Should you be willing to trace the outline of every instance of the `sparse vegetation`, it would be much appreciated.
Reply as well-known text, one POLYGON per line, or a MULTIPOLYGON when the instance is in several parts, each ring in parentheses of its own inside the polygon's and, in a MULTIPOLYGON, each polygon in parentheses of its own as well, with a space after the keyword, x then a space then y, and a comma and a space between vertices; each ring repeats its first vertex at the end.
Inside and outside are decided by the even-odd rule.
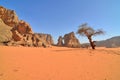
POLYGON ((78 29, 77 34, 81 35, 82 36, 86 36, 88 39, 93 50, 94 48, 95 50, 95 45, 96 47, 95 42, 96 41, 92 41, 92 36, 101 35, 99 34, 104 34, 104 31, 100 29, 96 30, 95 30, 91 27, 87 25, 89 24, 85 23, 81 25, 80 25, 78 29))

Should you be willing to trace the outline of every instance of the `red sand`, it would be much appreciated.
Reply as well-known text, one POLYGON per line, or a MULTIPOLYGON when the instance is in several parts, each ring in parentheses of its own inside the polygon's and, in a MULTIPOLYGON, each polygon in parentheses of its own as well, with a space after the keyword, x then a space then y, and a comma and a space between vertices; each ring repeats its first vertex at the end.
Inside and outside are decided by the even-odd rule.
POLYGON ((83 49, 75 48, 77 49, 71 48, 58 47, 46 48, 38 48, 20 47, 10 47, 0 46, 0 80, 120 80, 120 48, 99 48, 95 50, 87 49, 83 49))

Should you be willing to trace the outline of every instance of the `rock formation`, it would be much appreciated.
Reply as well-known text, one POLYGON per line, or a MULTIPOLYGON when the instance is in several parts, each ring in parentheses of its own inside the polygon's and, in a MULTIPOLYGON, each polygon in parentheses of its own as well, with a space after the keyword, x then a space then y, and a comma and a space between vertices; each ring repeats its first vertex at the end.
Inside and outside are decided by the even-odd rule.
POLYGON ((37 33, 33 34, 24 34, 24 36, 20 38, 22 39, 19 41, 14 41, 12 40, 5 44, 9 46, 15 45, 13 46, 21 46, 19 45, 24 46, 33 47, 31 46, 38 47, 43 47, 41 46, 46 47, 50 47, 53 43, 54 45, 52 37, 50 34, 46 34, 37 33))
POLYGON ((17 15, 16 14, 14 10, 7 9, 1 6, 0 7, 0 43, 3 43, 4 41, 5 45, 12 46, 20 46, 18 45, 25 46, 32 46, 39 47, 43 46, 46 47, 53 44, 52 36, 49 34, 45 34, 33 33, 33 32, 30 25, 26 22, 22 20, 19 20, 17 15))
POLYGON ((17 25, 16 25, 15 29, 21 34, 30 34, 31 33, 32 35, 33 32, 29 24, 26 22, 22 20, 21 19, 17 25))
POLYGON ((12 38, 12 34, 11 30, 12 28, 4 23, 0 17, 0 43, 2 43, 10 41, 12 38))
POLYGON ((35 35, 37 35, 41 40, 43 42, 50 45, 50 44, 54 44, 52 37, 50 34, 46 34, 40 33, 35 33, 35 35))
POLYGON ((6 24, 9 26, 13 27, 17 25, 16 24, 20 21, 19 20, 14 10, 7 9, 1 6, 0 7, 0 17, 4 22, 6 24))
POLYGON ((77 48, 81 47, 79 40, 77 39, 74 33, 75 32, 70 32, 72 33, 65 34, 63 38, 62 37, 61 35, 58 39, 57 47, 58 46, 63 46, 68 47, 77 48), (64 42, 64 43, 63 44, 63 42, 64 42))
POLYGON ((59 36, 57 46, 63 46, 64 44, 63 45, 63 40, 62 36, 59 36))
POLYGON ((77 48, 75 47, 80 47, 80 42, 79 41, 75 36, 74 32, 70 32, 72 33, 65 34, 64 37, 64 45, 68 47, 72 47, 77 48))
POLYGON ((10 26, 11 28, 12 26, 13 39, 16 41, 20 41, 21 37, 19 36, 22 34, 26 34, 33 33, 31 28, 29 24, 22 20, 19 20, 17 15, 16 14, 14 10, 7 9, 1 6, 0 7, 0 17, 6 25, 10 26))

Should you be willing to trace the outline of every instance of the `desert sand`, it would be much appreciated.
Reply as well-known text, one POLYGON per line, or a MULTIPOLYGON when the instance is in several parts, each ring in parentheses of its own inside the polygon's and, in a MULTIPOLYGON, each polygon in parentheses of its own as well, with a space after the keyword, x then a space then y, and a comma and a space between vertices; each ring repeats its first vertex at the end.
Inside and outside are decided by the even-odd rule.
POLYGON ((59 47, 45 48, 26 47, 14 47, 0 46, 0 80, 120 80, 120 48, 98 48, 95 50, 90 49, 72 48, 59 47))

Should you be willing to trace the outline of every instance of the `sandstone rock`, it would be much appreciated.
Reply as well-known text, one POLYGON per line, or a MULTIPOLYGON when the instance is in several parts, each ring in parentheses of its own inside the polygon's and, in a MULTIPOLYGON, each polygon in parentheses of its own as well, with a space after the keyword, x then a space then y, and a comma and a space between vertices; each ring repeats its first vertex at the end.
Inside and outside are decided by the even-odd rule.
MULTIPOLYGON (((51 37, 51 39, 53 38, 49 35, 47 34, 42 35, 44 34, 40 34, 36 33, 38 34, 24 34, 20 41, 18 40, 19 41, 15 40, 17 41, 13 40, 9 41, 11 42, 6 43, 6 45, 11 46, 17 46, 21 45, 22 46, 35 47, 49 47, 52 45, 50 44, 54 42, 47 42, 47 37, 45 36, 47 36, 51 37), (41 38, 41 36, 42 36, 42 37, 41 38)), ((20 36, 19 35, 19 37, 20 37, 20 36)), ((51 40, 51 41, 52 41, 52 40, 51 40)))
POLYGON ((22 20, 19 20, 14 10, 7 9, 1 6, 0 7, 0 17, 6 25, 7 25, 13 28, 12 31, 13 35, 13 39, 16 41, 20 41, 21 39, 21 35, 26 34, 33 33, 31 28, 29 24, 22 20))
POLYGON ((44 46, 42 47, 47 47, 53 44, 52 36, 48 34, 44 34, 34 33, 33 32, 29 24, 22 20, 19 20, 14 10, 7 9, 1 6, 0 7, 0 42, 5 42, 6 45, 11 46, 20 46, 18 45, 22 46, 20 45, 25 46, 32 46, 39 47, 44 46))
POLYGON ((62 36, 59 36, 57 46, 64 46, 63 41, 63 40, 62 36))
POLYGON ((7 9, 1 6, 0 7, 0 17, 4 22, 6 24, 11 27, 17 26, 16 25, 19 21, 19 20, 14 10, 7 9))
POLYGON ((12 40, 7 43, 5 44, 8 46, 24 46, 25 42, 21 41, 16 41, 12 40))
POLYGON ((31 28, 29 24, 22 20, 20 20, 16 26, 15 29, 21 34, 32 34, 33 33, 31 28))
POLYGON ((46 44, 50 45, 54 44, 52 37, 50 34, 37 33, 34 34, 37 35, 42 42, 46 44))
POLYGON ((22 38, 23 37, 17 30, 13 29, 11 30, 13 35, 12 38, 14 41, 20 41, 22 38))
POLYGON ((0 19, 0 43, 7 42, 11 40, 12 38, 12 36, 11 27, 7 25, 3 22, 1 18, 0 19))
POLYGON ((72 33, 65 34, 64 37, 64 45, 68 47, 72 47, 77 48, 75 47, 80 47, 80 42, 79 41, 75 36, 74 32, 70 32, 72 33))
POLYGON ((32 37, 33 39, 33 34, 25 34, 23 40, 21 41, 24 41, 26 43, 25 46, 30 46, 30 47, 34 46, 33 43, 32 37))

